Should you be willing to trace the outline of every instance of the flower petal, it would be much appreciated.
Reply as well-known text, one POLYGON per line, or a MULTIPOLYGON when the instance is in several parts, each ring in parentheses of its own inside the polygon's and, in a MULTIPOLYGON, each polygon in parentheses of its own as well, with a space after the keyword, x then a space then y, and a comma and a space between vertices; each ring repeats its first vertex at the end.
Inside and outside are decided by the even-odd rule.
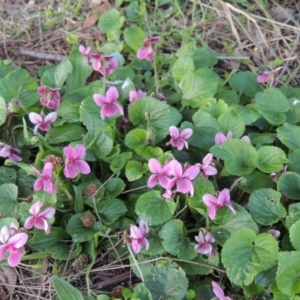
POLYGON ((93 97, 94 102, 99 106, 102 107, 104 105, 109 103, 108 99, 103 95, 99 94, 94 94, 93 97))
POLYGON ((56 121, 57 117, 57 113, 56 112, 52 112, 50 113, 44 118, 44 122, 47 123, 52 123, 56 121))
POLYGON ((43 204, 39 201, 38 201, 34 203, 29 210, 30 213, 34 216, 38 215, 39 211, 40 212, 42 205, 43 204))
POLYGON ((140 229, 141 228, 136 227, 138 226, 132 225, 130 227, 130 236, 135 239, 139 239, 143 237, 143 235, 140 229))
POLYGON ((213 154, 211 153, 209 153, 203 158, 202 163, 204 165, 208 165, 211 161, 213 157, 213 154))
POLYGON ((169 129, 169 133, 171 137, 176 139, 179 138, 180 133, 178 128, 175 126, 170 126, 169 129))
POLYGON ((195 179, 198 175, 200 171, 199 167, 197 166, 190 166, 192 167, 188 167, 184 172, 182 176, 183 176, 188 179, 191 180, 195 179))
POLYGON ((30 112, 28 116, 31 122, 34 124, 42 123, 43 121, 43 119, 41 115, 34 112, 30 112))
POLYGON ((222 289, 216 282, 212 281, 212 285, 214 294, 219 298, 224 299, 225 296, 223 291, 222 289))
POLYGON ((83 159, 85 157, 86 153, 86 147, 82 144, 78 144, 75 149, 75 158, 78 159, 83 159))
POLYGON ((33 228, 35 221, 35 217, 31 216, 27 218, 24 224, 24 228, 29 230, 33 228))
POLYGON ((8 226, 4 226, 1 228, 0 239, 1 243, 5 244, 8 241, 9 237, 9 231, 7 227, 8 226))
POLYGON ((139 49, 137 53, 137 58, 140 59, 146 59, 147 55, 148 57, 149 52, 148 48, 143 47, 139 49))
POLYGON ((79 173, 79 169, 76 163, 66 163, 64 170, 64 174, 66 178, 75 178, 79 173))
POLYGON ((160 163, 157 159, 151 158, 148 163, 148 165, 149 169, 152 173, 157 174, 161 173, 162 169, 162 167, 160 163))
POLYGON ((11 267, 15 267, 20 263, 23 251, 24 251, 24 247, 23 247, 19 249, 13 249, 10 253, 9 257, 8 258, 8 263, 11 267))
POLYGON ((218 203, 221 205, 231 204, 230 201, 230 193, 228 189, 226 188, 224 188, 220 193, 218 196, 218 203))
POLYGON ((6 244, 15 248, 19 248, 25 245, 28 239, 28 235, 25 233, 18 233, 16 234, 10 238, 8 243, 6 244))
POLYGON ((145 220, 141 219, 139 222, 139 228, 142 233, 143 237, 144 236, 149 232, 149 228, 147 222, 145 220))
POLYGON ((218 203, 217 197, 216 199, 213 195, 209 194, 204 194, 202 198, 204 203, 209 207, 215 206, 219 204, 218 203))
POLYGON ((48 219, 53 217, 55 213, 55 209, 51 207, 52 208, 48 208, 38 215, 41 217, 45 219, 48 219))
POLYGON ((181 131, 183 132, 180 133, 180 137, 184 139, 187 139, 192 136, 193 132, 193 130, 189 128, 187 128, 181 131))
POLYGON ((74 148, 70 145, 68 146, 63 148, 63 151, 66 158, 71 160, 76 159, 76 154, 74 148))
POLYGON ((139 253, 141 249, 141 245, 139 244, 137 240, 133 240, 131 244, 131 246, 133 250, 135 253, 139 253))
POLYGON ((86 162, 82 160, 79 160, 76 162, 79 169, 82 174, 89 174, 91 171, 90 167, 87 162, 86 162))
POLYGON ((147 184, 149 188, 151 188, 155 187, 158 181, 158 175, 156 174, 153 175, 152 174, 148 180, 147 184))
POLYGON ((177 191, 181 192, 181 193, 185 194, 189 192, 190 192, 191 196, 193 196, 194 188, 193 190, 193 185, 190 180, 186 179, 178 179, 177 181, 176 188, 177 186, 177 191))
POLYGON ((118 99, 119 95, 118 91, 115 87, 111 87, 107 90, 106 95, 109 103, 113 103, 118 99))

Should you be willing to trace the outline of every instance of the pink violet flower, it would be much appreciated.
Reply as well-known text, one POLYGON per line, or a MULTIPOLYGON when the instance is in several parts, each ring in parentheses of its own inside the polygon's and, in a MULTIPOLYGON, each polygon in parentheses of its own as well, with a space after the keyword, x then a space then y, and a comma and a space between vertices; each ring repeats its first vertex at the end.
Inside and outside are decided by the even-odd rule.
POLYGON ((170 145, 170 144, 174 147, 176 147, 179 151, 183 149, 185 147, 187 150, 188 148, 188 144, 186 140, 186 139, 190 138, 193 133, 193 130, 189 128, 188 128, 181 130, 181 129, 174 126, 170 126, 169 129, 169 133, 171 137, 171 139, 170 141, 166 143, 166 145, 170 145))
POLYGON ((92 47, 85 47, 85 46, 80 44, 79 47, 79 51, 85 58, 88 63, 89 60, 89 55, 91 48, 92 47))
POLYGON ((153 60, 156 53, 156 44, 159 40, 160 38, 159 36, 155 36, 148 39, 145 39, 142 46, 138 51, 137 54, 137 58, 140 59, 145 59, 149 61, 151 61, 153 60))
POLYGON ((172 161, 169 162, 162 166, 159 161, 153 158, 151 158, 148 163, 149 168, 150 172, 154 175, 151 175, 148 181, 148 188, 152 188, 157 185, 158 182, 163 188, 167 189, 169 182, 169 176, 171 176, 172 172, 172 161))
POLYGON ((34 112, 30 112, 32 113, 29 113, 29 118, 32 123, 37 125, 34 128, 34 134, 36 134, 39 129, 46 132, 50 130, 51 128, 51 123, 55 122, 57 117, 57 113, 56 112, 52 112, 45 116, 42 114, 38 114, 34 112))
POLYGON ((209 153, 203 158, 202 163, 203 164, 196 164, 199 166, 200 170, 205 178, 207 178, 210 176, 217 174, 217 170, 214 166, 214 164, 210 161, 212 161, 213 155, 210 153, 209 153))
POLYGON ((44 106, 50 109, 57 109, 60 104, 61 99, 60 90, 59 88, 53 89, 51 89, 45 86, 40 86, 37 91, 42 97, 40 99, 40 103, 44 106))
POLYGON ((270 82, 270 87, 276 87, 279 82, 280 77, 279 72, 283 67, 281 66, 282 67, 277 67, 276 69, 269 71, 264 71, 262 75, 257 76, 257 82, 259 83, 263 83, 270 82))
POLYGON ((200 171, 199 167, 195 165, 195 166, 184 167, 184 169, 182 166, 178 161, 174 160, 172 162, 173 174, 174 178, 170 179, 167 189, 170 190, 176 185, 176 191, 180 192, 184 194, 189 193, 192 197, 194 194, 194 189, 192 181, 193 180, 197 177, 200 171))
POLYGON ((80 172, 83 174, 88 174, 91 172, 90 167, 83 159, 85 157, 86 153, 86 149, 84 145, 80 144, 78 145, 77 145, 75 149, 70 145, 66 147, 64 147, 63 151, 66 158, 65 166, 64 170, 64 174, 66 178, 75 178, 80 172))
POLYGON ((268 230, 269 235, 270 234, 277 239, 279 238, 281 234, 280 231, 279 231, 275 229, 272 229, 268 230))
POLYGON ((137 100, 137 99, 145 97, 147 94, 141 90, 136 90, 134 89, 130 91, 129 96, 129 102, 131 103, 137 100))
POLYGON ((135 253, 139 253, 141 250, 142 245, 145 245, 146 250, 148 250, 149 246, 149 241, 144 237, 148 234, 149 230, 147 222, 143 220, 140 220, 139 223, 139 227, 132 225, 130 227, 130 236, 132 239, 131 246, 132 248, 135 253))
POLYGON ((0 236, 0 240, 2 244, 0 247, 0 261, 2 260, 6 252, 9 252, 8 261, 7 259, 8 263, 11 267, 16 267, 20 262, 21 261, 22 253, 23 253, 25 248, 24 246, 27 242, 28 236, 26 233, 17 233, 18 227, 13 223, 11 223, 10 230, 5 226, 4 225, 1 229, 0 236))
POLYGON ((217 198, 210 194, 207 194, 203 195, 203 201, 208 207, 208 215, 211 220, 215 219, 216 213, 219 208, 223 206, 227 206, 235 215, 236 213, 230 201, 230 194, 228 189, 226 188, 225 188, 219 193, 218 198, 217 198))
POLYGON ((201 229, 203 230, 200 230, 198 236, 195 236, 195 239, 198 243, 194 248, 195 251, 201 254, 207 254, 213 257, 214 256, 216 255, 215 251, 212 246, 211 244, 215 242, 215 240, 211 233, 205 230, 206 229, 201 229))
MULTIPOLYGON (((229 140, 233 138, 233 135, 231 131, 230 130, 227 134, 227 136, 225 136, 222 132, 218 132, 215 136, 215 144, 221 145, 221 144, 227 140, 229 140)), ((251 143, 251 141, 249 137, 248 136, 244 136, 240 139, 243 140, 248 143, 251 143)))
POLYGON ((103 76, 107 76, 111 74, 118 66, 118 64, 116 60, 114 59, 112 55, 92 54, 91 55, 90 61, 92 62, 92 66, 94 70, 100 72, 103 76))
POLYGON ((40 212, 43 207, 43 203, 40 201, 38 201, 33 204, 29 210, 29 211, 32 215, 25 220, 24 227, 29 230, 34 227, 38 229, 44 230, 47 235, 50 233, 51 226, 48 224, 47 219, 49 219, 53 217, 55 213, 55 209, 53 208, 48 208, 41 212, 40 212))
POLYGON ((18 161, 22 161, 22 159, 19 155, 21 154, 21 151, 19 149, 12 147, 9 145, 0 142, 0 157, 2 157, 10 159, 10 160, 18 162, 18 161))
POLYGON ((225 296, 224 291, 222 289, 216 282, 212 281, 212 283, 213 291, 216 296, 219 300, 231 300, 231 298, 227 296, 225 296))
POLYGON ((115 103, 119 96, 118 90, 114 87, 111 87, 107 90, 106 94, 106 98, 104 95, 100 94, 94 94, 93 97, 94 101, 98 106, 102 107, 101 112, 101 117, 103 121, 106 117, 108 117, 115 116, 118 112, 120 115, 124 115, 123 109, 122 108, 119 104, 115 103))
POLYGON ((42 175, 35 167, 31 166, 31 167, 33 170, 40 178, 35 181, 34 186, 34 190, 37 191, 41 190, 43 188, 45 192, 52 193, 50 194, 54 195, 56 191, 56 187, 53 180, 52 181, 53 170, 53 166, 51 162, 47 162, 44 166, 42 173, 42 175))

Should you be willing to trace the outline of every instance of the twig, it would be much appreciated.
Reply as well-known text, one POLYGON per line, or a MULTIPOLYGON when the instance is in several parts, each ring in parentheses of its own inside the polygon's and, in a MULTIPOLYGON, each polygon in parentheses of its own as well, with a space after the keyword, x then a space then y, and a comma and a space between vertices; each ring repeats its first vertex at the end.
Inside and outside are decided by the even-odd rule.
POLYGON ((92 288, 97 289, 103 289, 119 283, 125 281, 129 280, 130 277, 135 276, 130 274, 132 272, 126 272, 126 273, 115 276, 112 278, 111 278, 104 280, 99 284, 98 283, 91 286, 92 288))
POLYGON ((30 56, 36 58, 45 60, 60 61, 64 59, 65 57, 65 56, 60 54, 50 53, 38 51, 33 51, 28 49, 22 48, 19 49, 20 54, 30 56))

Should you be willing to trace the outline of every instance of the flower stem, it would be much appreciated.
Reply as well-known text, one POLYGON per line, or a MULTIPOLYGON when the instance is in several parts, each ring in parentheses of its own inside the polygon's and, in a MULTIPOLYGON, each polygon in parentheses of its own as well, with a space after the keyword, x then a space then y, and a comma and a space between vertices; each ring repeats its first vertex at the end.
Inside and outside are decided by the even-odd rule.
POLYGON ((159 83, 158 74, 156 62, 156 58, 154 56, 153 65, 154 71, 155 85, 156 89, 156 93, 159 93, 159 88, 160 90, 159 83))

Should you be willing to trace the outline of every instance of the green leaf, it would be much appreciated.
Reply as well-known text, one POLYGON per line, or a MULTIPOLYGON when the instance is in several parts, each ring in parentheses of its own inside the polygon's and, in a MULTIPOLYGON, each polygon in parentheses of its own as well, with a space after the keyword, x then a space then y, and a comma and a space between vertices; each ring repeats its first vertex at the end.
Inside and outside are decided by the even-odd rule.
POLYGON ((255 104, 248 104, 250 105, 242 106, 237 106, 233 109, 238 115, 246 125, 250 125, 260 118, 261 116, 261 115, 257 110, 257 108, 255 104))
POLYGON ((110 9, 101 16, 99 20, 98 25, 99 30, 105 33, 106 33, 115 29, 119 29, 122 25, 122 20, 120 12, 116 9, 110 9))
POLYGON ((140 283, 136 286, 134 288, 134 292, 137 296, 140 299, 147 300, 151 300, 153 299, 150 292, 147 288, 145 284, 145 283, 141 282, 143 283, 140 283))
POLYGON ((140 148, 146 145, 147 141, 147 131, 143 129, 136 128, 127 133, 126 137, 125 138, 125 144, 128 148, 133 149, 140 148))
POLYGON ((86 83, 87 78, 91 75, 93 69, 92 68, 87 62, 84 56, 77 50, 73 50, 69 56, 68 59, 72 66, 72 72, 68 74, 68 75, 66 79, 66 87, 67 91, 73 91, 81 87, 84 87, 86 83))
POLYGON ((153 190, 155 191, 150 191, 143 194, 139 197, 136 204, 135 209, 136 214, 138 215, 140 219, 143 219, 148 222, 149 226, 162 224, 171 219, 175 211, 176 205, 173 199, 166 199, 162 198, 160 191, 153 190))
POLYGON ((288 168, 288 170, 296 173, 300 174, 300 149, 296 149, 292 151, 291 150, 288 156, 289 163, 288 168))
POLYGON ((299 138, 300 134, 300 127, 295 125, 291 125, 287 123, 286 123, 281 126, 277 128, 277 136, 280 141, 291 150, 295 150, 300 148, 300 142, 299 138))
POLYGON ((69 235, 73 236, 72 237, 73 242, 78 243, 88 241, 92 239, 93 239, 95 233, 101 230, 98 230, 100 225, 99 222, 96 222, 93 227, 86 227, 83 225, 82 218, 85 214, 90 214, 90 212, 85 212, 83 213, 79 213, 72 216, 69 220, 67 224, 66 229, 69 235))
POLYGON ((297 221, 300 219, 300 203, 297 203, 289 205, 288 212, 288 216, 286 218, 286 225, 288 229, 297 221))
POLYGON ((220 100, 220 99, 224 101, 227 104, 231 106, 232 105, 236 105, 238 104, 240 100, 238 94, 234 91, 233 90, 219 89, 217 92, 217 94, 215 96, 216 99, 220 100))
POLYGON ((142 46, 143 42, 147 37, 146 33, 139 27, 135 25, 133 25, 124 29, 124 38, 129 47, 133 49, 136 53, 142 46))
POLYGON ((241 95, 242 94, 244 94, 251 97, 254 97, 256 93, 260 90, 260 86, 257 82, 255 75, 251 72, 249 71, 245 71, 243 72, 239 72, 232 76, 229 81, 229 86, 230 84, 231 89, 237 92, 241 95))
POLYGON ((268 88, 261 92, 257 93, 255 97, 255 101, 259 110, 260 110, 263 116, 268 122, 272 124, 279 125, 285 122, 286 118, 285 112, 289 111, 289 103, 287 99, 278 89, 272 88, 268 88))
POLYGON ((7 217, 17 218, 18 214, 17 212, 18 204, 17 200, 18 192, 18 187, 14 184, 10 183, 6 183, 0 186, 0 198, 1 216, 2 218, 7 217))
POLYGON ((210 68, 214 66, 218 61, 218 58, 216 54, 208 50, 208 48, 204 47, 200 47, 202 48, 197 48, 194 54, 193 55, 194 64, 196 69, 203 68, 210 68))
POLYGON ((139 155, 141 155, 144 159, 148 161, 150 159, 154 157, 159 157, 163 155, 163 150, 160 148, 158 147, 146 146, 142 148, 135 149, 135 152, 139 155))
POLYGON ((188 56, 180 56, 175 62, 173 66, 172 72, 172 76, 174 80, 174 81, 178 82, 182 79, 185 74, 191 71, 194 71, 194 65, 192 57, 188 56))
POLYGON ((242 228, 247 228, 252 230, 258 234, 258 227, 249 213, 241 206, 237 204, 232 204, 237 214, 233 214, 227 207, 223 207, 219 209, 217 213, 217 217, 214 219, 214 223, 219 226, 212 226, 212 233, 215 239, 219 244, 223 245, 228 238, 233 234, 238 231, 242 228))
POLYGON ((280 252, 278 255, 278 270, 277 274, 276 281, 277 286, 281 292, 287 296, 292 296, 300 292, 300 283, 299 279, 300 273, 300 251, 293 251, 291 252, 280 252))
POLYGON ((278 266, 276 265, 274 265, 274 266, 267 270, 263 271, 256 275, 255 280, 255 282, 257 285, 264 286, 274 281, 276 277, 276 274, 278 266))
POLYGON ((210 151, 209 150, 213 145, 215 145, 215 136, 220 130, 221 132, 220 126, 216 119, 214 118, 208 113, 198 110, 193 116, 194 127, 191 129, 193 129, 193 133, 191 137, 189 139, 189 144, 200 148, 206 151, 210 151))
POLYGON ((12 184, 16 183, 17 175, 16 171, 14 169, 7 167, 2 166, 1 168, 0 166, 0 185, 4 184, 5 183, 12 183, 12 184))
POLYGON ((233 138, 240 138, 243 134, 245 130, 245 123, 244 123, 236 112, 232 110, 229 110, 221 115, 218 119, 218 121, 220 125, 222 131, 227 134, 230 130, 233 134, 233 138))
POLYGON ((86 159, 89 160, 103 159, 104 158, 110 153, 113 148, 114 141, 113 140, 113 133, 109 131, 104 131, 104 130, 100 128, 101 129, 90 129, 83 139, 84 144, 87 148, 87 154, 86 159))
POLYGON ((225 167, 228 172, 233 175, 241 176, 249 174, 255 170, 257 163, 257 153, 255 148, 250 144, 242 140, 232 139, 233 140, 228 140, 224 142, 221 146, 217 145, 213 146, 210 150, 213 155, 220 158, 225 161, 225 167))
POLYGON ((281 192, 286 196, 291 199, 300 200, 300 175, 297 174, 292 172, 287 172, 283 174, 282 174, 279 179, 277 185, 277 190, 281 192))
POLYGON ((14 69, 12 66, 6 64, 2 61, 0 61, 0 79, 4 78, 7 75, 11 72, 15 70, 14 69))
POLYGON ((6 120, 7 116, 7 108, 5 100, 0 95, 0 126, 4 124, 6 120))
POLYGON ((115 173, 119 172, 125 165, 128 160, 131 159, 132 155, 132 152, 125 152, 121 153, 112 160, 110 165, 110 169, 115 173))
POLYGON ((52 245, 57 243, 64 239, 69 238, 69 234, 67 233, 65 229, 58 227, 53 227, 52 225, 50 233, 47 236, 43 230, 41 230, 35 229, 34 232, 33 236, 29 239, 28 244, 31 248, 37 251, 39 251, 48 247, 52 246, 52 245))
POLYGON ((126 177, 130 182, 134 181, 142 177, 144 173, 148 170, 148 168, 147 164, 142 164, 141 162, 137 161, 133 160, 135 161, 130 161, 127 163, 125 171, 126 177))
MULTIPOLYGON (((103 89, 103 83, 100 81, 96 81, 87 86, 71 92, 69 92, 63 95, 62 100, 60 106, 56 109, 59 119, 55 122, 62 125, 64 122, 71 123, 79 122, 80 118, 79 109, 83 99, 87 98, 92 94, 98 93, 102 93, 103 89)), ((97 116, 100 117, 100 114, 97 116)))
POLYGON ((245 192, 250 194, 251 193, 259 189, 264 188, 274 188, 275 184, 269 175, 264 174, 258 171, 255 171, 247 175, 243 176, 242 180, 238 183, 238 188, 245 192))
POLYGON ((106 118, 106 120, 102 120, 100 117, 100 112, 101 108, 94 102, 92 97, 88 97, 83 100, 80 106, 80 118, 83 123, 88 129, 88 130, 93 129, 99 130, 100 128, 102 129, 106 129, 107 131, 111 131, 111 129, 110 125, 114 122, 112 119, 110 120, 106 118))
POLYGON ((151 293, 153 299, 176 300, 183 299, 187 291, 188 285, 188 280, 186 277, 184 272, 179 268, 177 268, 170 263, 161 266, 157 265, 153 267, 151 271, 145 276, 145 280, 144 282, 147 288, 151 293))
POLYGON ((291 244, 292 244, 295 250, 300 250, 300 220, 297 220, 290 228, 290 232, 289 230, 291 244))
POLYGON ((261 272, 270 268, 276 263, 276 258, 278 251, 278 244, 276 239, 269 234, 265 233, 259 234, 257 237, 254 231, 248 228, 244 228, 232 234, 232 235, 225 243, 222 250, 222 261, 226 269, 227 275, 233 284, 240 285, 244 284, 248 285, 252 282, 255 276, 261 272))
POLYGON ((125 184, 123 180, 119 178, 112 178, 107 182, 105 186, 107 194, 111 197, 115 197, 122 193, 125 187, 125 184))
POLYGON ((97 210, 99 213, 102 221, 106 224, 111 224, 115 222, 116 221, 127 212, 127 209, 123 201, 117 199, 111 198, 109 198, 105 200, 101 200, 97 205, 97 210))
POLYGON ((85 129, 78 124, 65 124, 61 127, 54 127, 52 128, 46 133, 45 138, 48 142, 50 144, 57 144, 75 141, 81 141, 85 133, 85 129))
POLYGON ((218 75, 209 69, 202 68, 194 72, 189 72, 184 75, 180 81, 179 86, 183 93, 183 97, 182 104, 185 106, 190 106, 194 108, 200 107, 207 99, 212 98, 215 94, 217 90, 219 79, 218 75))
POLYGON ((45 251, 46 251, 50 254, 52 258, 60 260, 69 260, 79 256, 82 250, 82 246, 80 244, 76 244, 76 247, 73 246, 75 245, 69 245, 65 242, 59 242, 46 248, 45 251))
POLYGON ((169 127, 173 125, 176 126, 181 119, 181 114, 175 108, 163 103, 157 99, 149 97, 145 97, 137 100, 129 105, 129 117, 133 125, 137 125, 142 128, 146 130, 149 128, 153 128, 154 139, 153 143, 158 143, 164 139, 168 135, 169 131, 169 127), (149 121, 146 120, 149 119, 149 121))
POLYGON ((285 152, 281 149, 277 147, 269 146, 262 146, 257 152, 258 156, 257 161, 257 166, 261 172, 269 173, 278 172, 283 169, 283 164, 284 164, 288 163, 288 159, 286 157, 285 152))
MULTIPOLYGON (((0 96, 3 97, 6 102, 10 102, 13 99, 18 99, 21 103, 23 107, 28 108, 33 105, 38 101, 40 97, 37 92, 38 86, 35 79, 31 77, 27 71, 23 69, 18 69, 11 72, 6 76, 0 80, 0 96)), ((22 109, 20 105, 20 109, 22 109)))
POLYGON ((159 236, 163 239, 162 243, 166 251, 172 255, 182 259, 191 260, 197 256, 197 254, 194 250, 193 246, 187 237, 187 230, 181 220, 176 219, 167 222, 162 228, 159 233, 159 236))
POLYGON ((66 281, 56 276, 52 276, 51 279, 52 282, 55 289, 60 300, 72 299, 73 300, 85 300, 80 292, 80 291, 71 285, 66 281))
POLYGON ((176 57, 192 56, 195 53, 196 49, 195 40, 193 40, 191 41, 186 43, 182 43, 182 44, 175 54, 176 57))
POLYGON ((280 200, 281 198, 281 193, 271 189, 260 189, 250 194, 249 205, 249 209, 252 216, 257 223, 264 225, 271 225, 278 222, 278 221, 286 216, 286 210, 282 205, 280 200))
POLYGON ((41 79, 41 85, 43 85, 52 88, 58 88, 62 87, 68 76, 72 71, 73 67, 71 63, 68 59, 64 59, 54 68, 52 68, 46 71, 43 75, 41 79))

